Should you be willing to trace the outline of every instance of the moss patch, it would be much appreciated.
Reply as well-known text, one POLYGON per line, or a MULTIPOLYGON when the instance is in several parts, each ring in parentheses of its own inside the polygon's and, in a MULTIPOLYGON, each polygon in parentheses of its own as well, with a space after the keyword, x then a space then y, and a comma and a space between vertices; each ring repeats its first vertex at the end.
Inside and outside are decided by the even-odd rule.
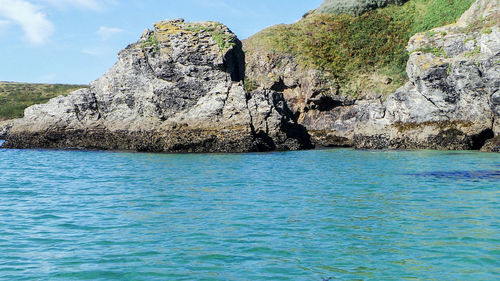
POLYGON ((479 46, 477 46, 472 50, 464 53, 464 56, 468 58, 475 57, 475 56, 480 54, 481 52, 481 47, 479 46))
POLYGON ((433 127, 442 131, 459 128, 464 128, 471 127, 473 124, 469 122, 459 121, 427 121, 429 122, 415 123, 406 123, 398 122, 394 124, 400 133, 415 130, 419 130, 425 127, 433 127))
POLYGON ((151 49, 155 52, 159 51, 159 44, 157 38, 155 34, 151 34, 148 38, 142 45, 142 50, 151 49))
POLYGON ((195 32, 193 33, 205 32, 209 33, 216 43, 221 51, 225 50, 232 47, 236 45, 235 40, 235 36, 232 34, 227 32, 227 28, 223 24, 216 22, 208 22, 201 24, 188 24, 185 28, 186 31, 195 32))
POLYGON ((257 90, 258 86, 256 82, 252 80, 247 77, 245 77, 244 82, 244 88, 246 93, 249 93, 255 90, 257 90))
POLYGON ((439 47, 436 47, 426 46, 413 51, 414 52, 422 52, 428 54, 432 54, 437 57, 441 57, 446 58, 448 57, 445 50, 439 47))

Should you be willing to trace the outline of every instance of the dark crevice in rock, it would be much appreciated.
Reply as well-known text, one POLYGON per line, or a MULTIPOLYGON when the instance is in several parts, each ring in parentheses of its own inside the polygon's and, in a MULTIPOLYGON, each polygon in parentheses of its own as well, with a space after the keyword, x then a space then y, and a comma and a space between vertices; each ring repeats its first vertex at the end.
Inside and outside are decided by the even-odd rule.
POLYGON ((283 120, 284 126, 283 130, 285 133, 288 139, 293 139, 297 140, 302 144, 303 148, 310 149, 314 148, 311 138, 311 136, 307 130, 306 127, 300 124, 285 100, 282 93, 274 93, 275 96, 273 98, 274 108, 281 114, 282 118, 291 118, 292 123, 283 120), (278 104, 280 100, 283 102, 282 107, 278 104))
POLYGON ((236 44, 232 49, 225 54, 224 59, 224 67, 228 74, 229 73, 233 82, 239 82, 244 80, 245 76, 245 55, 242 48, 242 44, 239 40, 234 44, 236 44))
POLYGON ((419 92, 423 97, 433 105, 439 110, 442 111, 442 109, 433 101, 425 95, 423 93, 419 92))
POLYGON ((280 92, 286 91, 284 90, 288 89, 287 85, 285 85, 285 84, 282 77, 280 77, 278 81, 273 84, 270 89, 270 90, 280 92))
POLYGON ((492 129, 486 129, 479 133, 479 134, 471 136, 472 146, 471 144, 471 149, 474 150, 479 150, 484 146, 487 141, 494 138, 494 133, 492 129))
POLYGON ((323 95, 318 99, 312 100, 312 104, 313 103, 310 107, 310 109, 315 109, 323 112, 324 111, 330 111, 337 107, 342 106, 345 104, 341 101, 333 99, 331 96, 323 95))

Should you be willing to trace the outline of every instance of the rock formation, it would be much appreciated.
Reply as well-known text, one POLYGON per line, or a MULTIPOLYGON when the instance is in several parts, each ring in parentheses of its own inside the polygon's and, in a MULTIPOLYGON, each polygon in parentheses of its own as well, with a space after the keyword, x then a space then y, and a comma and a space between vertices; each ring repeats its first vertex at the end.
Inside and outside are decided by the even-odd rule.
POLYGON ((6 138, 5 148, 86 148, 166 152, 235 152, 301 149, 311 147, 307 133, 295 120, 281 94, 273 91, 257 91, 245 94, 242 81, 244 74, 244 54, 241 47, 241 43, 229 29, 221 24, 212 22, 186 23, 181 19, 156 23, 153 31, 146 29, 139 41, 120 51, 118 62, 101 78, 91 83, 90 88, 76 91, 67 96, 62 96, 52 99, 46 104, 33 106, 26 109, 24 118, 15 121, 6 138))
POLYGON ((500 86, 500 1, 478 0, 456 23, 412 36, 407 49, 411 54, 407 65, 408 83, 387 97, 369 91, 357 97, 342 94, 322 70, 310 68, 304 70, 292 55, 263 50, 248 42, 244 42, 247 53, 247 76, 260 88, 281 91, 298 120, 307 129, 315 146, 353 146, 359 148, 384 148, 407 149, 420 148, 443 149, 480 149, 486 143, 484 150, 498 150, 498 141, 487 141, 500 133, 500 112, 499 108, 500 86))
MULTIPOLYGON (((500 134, 500 7, 499 1, 478 0, 460 19, 456 24, 437 28, 425 34, 417 34, 411 38, 408 49, 411 54, 407 67, 407 71, 410 81, 403 87, 390 96, 381 108, 382 115, 374 115, 365 122, 357 122, 355 127, 355 145, 360 148, 422 148, 445 149, 480 149, 486 141, 500 134)), ((494 144, 490 150, 495 150, 494 144)))
MULTIPOLYGON (((159 22, 153 31, 146 30, 140 40, 120 52, 117 64, 87 89, 77 91, 67 96, 53 99, 47 104, 26 108, 25 117, 9 125, 5 147, 18 148, 42 147, 51 148, 81 147, 86 148, 181 152, 233 152, 301 149, 305 148, 342 146, 379 149, 383 148, 406 149, 422 148, 439 149, 481 149, 485 151, 500 151, 500 0, 477 0, 456 23, 414 35, 408 45, 409 59, 406 70, 409 80, 404 86, 386 96, 373 91, 365 91, 357 96, 346 95, 324 70, 300 67, 292 52, 279 53, 261 49, 255 44, 244 43, 248 56, 245 74, 245 58, 241 42, 223 25, 211 22, 189 23, 179 20, 159 22), (248 78, 243 86, 244 76, 248 78)), ((361 1, 375 3, 375 7, 403 1, 361 1)), ((392 82, 390 77, 378 77, 379 82, 388 85, 392 82)), ((363 14, 368 19, 378 11, 363 14)), ((320 14, 318 25, 322 25, 320 14)))

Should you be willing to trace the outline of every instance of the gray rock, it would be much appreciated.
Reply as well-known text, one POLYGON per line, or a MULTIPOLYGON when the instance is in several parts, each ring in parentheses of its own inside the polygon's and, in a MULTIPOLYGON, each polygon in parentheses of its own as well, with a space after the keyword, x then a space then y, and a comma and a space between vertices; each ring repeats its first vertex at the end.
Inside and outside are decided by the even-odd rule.
MULTIPOLYGON (((500 20, 500 1, 477 0, 456 24, 440 27, 424 34, 417 34, 410 39, 407 50, 411 53, 407 66, 409 82, 386 99, 367 89, 357 98, 346 97, 327 74, 319 70, 301 70, 292 56, 263 51, 249 42, 243 42, 247 52, 247 76, 263 89, 271 89, 282 92, 298 122, 308 130, 315 146, 354 146, 360 148, 396 148, 479 149, 487 139, 500 134, 500 20)), ((340 7, 365 3, 369 1, 325 1, 323 8, 331 4, 340 7)))
POLYGON ((495 138, 487 140, 485 144, 482 148, 481 151, 484 152, 495 152, 500 153, 500 137, 496 136, 495 138))
POLYGON ((271 92, 261 92, 245 93, 242 82, 244 75, 244 56, 240 42, 227 27, 215 22, 185 23, 182 19, 155 23, 154 31, 146 30, 138 41, 120 52, 118 62, 105 74, 91 84, 89 89, 79 90, 65 97, 57 97, 42 105, 36 105, 26 109, 24 119, 16 120, 7 136, 4 146, 10 148, 88 148, 167 152, 234 152, 302 149, 311 147, 307 133, 296 121, 286 105, 282 95, 271 92))
POLYGON ((498 93, 500 85, 500 41, 498 35, 500 31, 500 22, 495 20, 500 14, 500 2, 485 0, 478 0, 464 16, 455 24, 433 30, 434 38, 419 33, 411 38, 408 49, 412 53, 408 63, 407 72, 410 80, 406 85, 390 96, 385 104, 386 116, 382 119, 371 118, 367 124, 357 124, 355 139, 356 146, 362 148, 423 148, 446 149, 480 149, 488 139, 500 134, 498 102, 498 93), (421 51, 428 48, 443 50, 443 55, 439 56, 421 51), (491 25, 491 32, 483 32, 484 25, 491 25))
POLYGON ((9 131, 12 126, 12 120, 9 120, 5 121, 0 121, 0 140, 3 140, 5 138, 9 131))
POLYGON ((326 13, 341 14, 360 15, 368 11, 375 9, 384 7, 390 4, 396 4, 401 5, 409 0, 325 0, 320 7, 313 11, 313 13, 326 13))

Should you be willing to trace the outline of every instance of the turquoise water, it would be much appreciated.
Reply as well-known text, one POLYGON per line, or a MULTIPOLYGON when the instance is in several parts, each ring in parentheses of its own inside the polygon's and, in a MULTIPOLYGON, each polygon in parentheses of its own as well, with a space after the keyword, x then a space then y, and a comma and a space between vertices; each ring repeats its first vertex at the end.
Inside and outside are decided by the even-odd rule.
POLYGON ((498 280, 500 272, 500 155, 469 152, 397 151, 360 151, 340 149, 297 152, 257 154, 197 155, 149 154, 75 151, 0 150, 0 280, 326 280, 498 280))

